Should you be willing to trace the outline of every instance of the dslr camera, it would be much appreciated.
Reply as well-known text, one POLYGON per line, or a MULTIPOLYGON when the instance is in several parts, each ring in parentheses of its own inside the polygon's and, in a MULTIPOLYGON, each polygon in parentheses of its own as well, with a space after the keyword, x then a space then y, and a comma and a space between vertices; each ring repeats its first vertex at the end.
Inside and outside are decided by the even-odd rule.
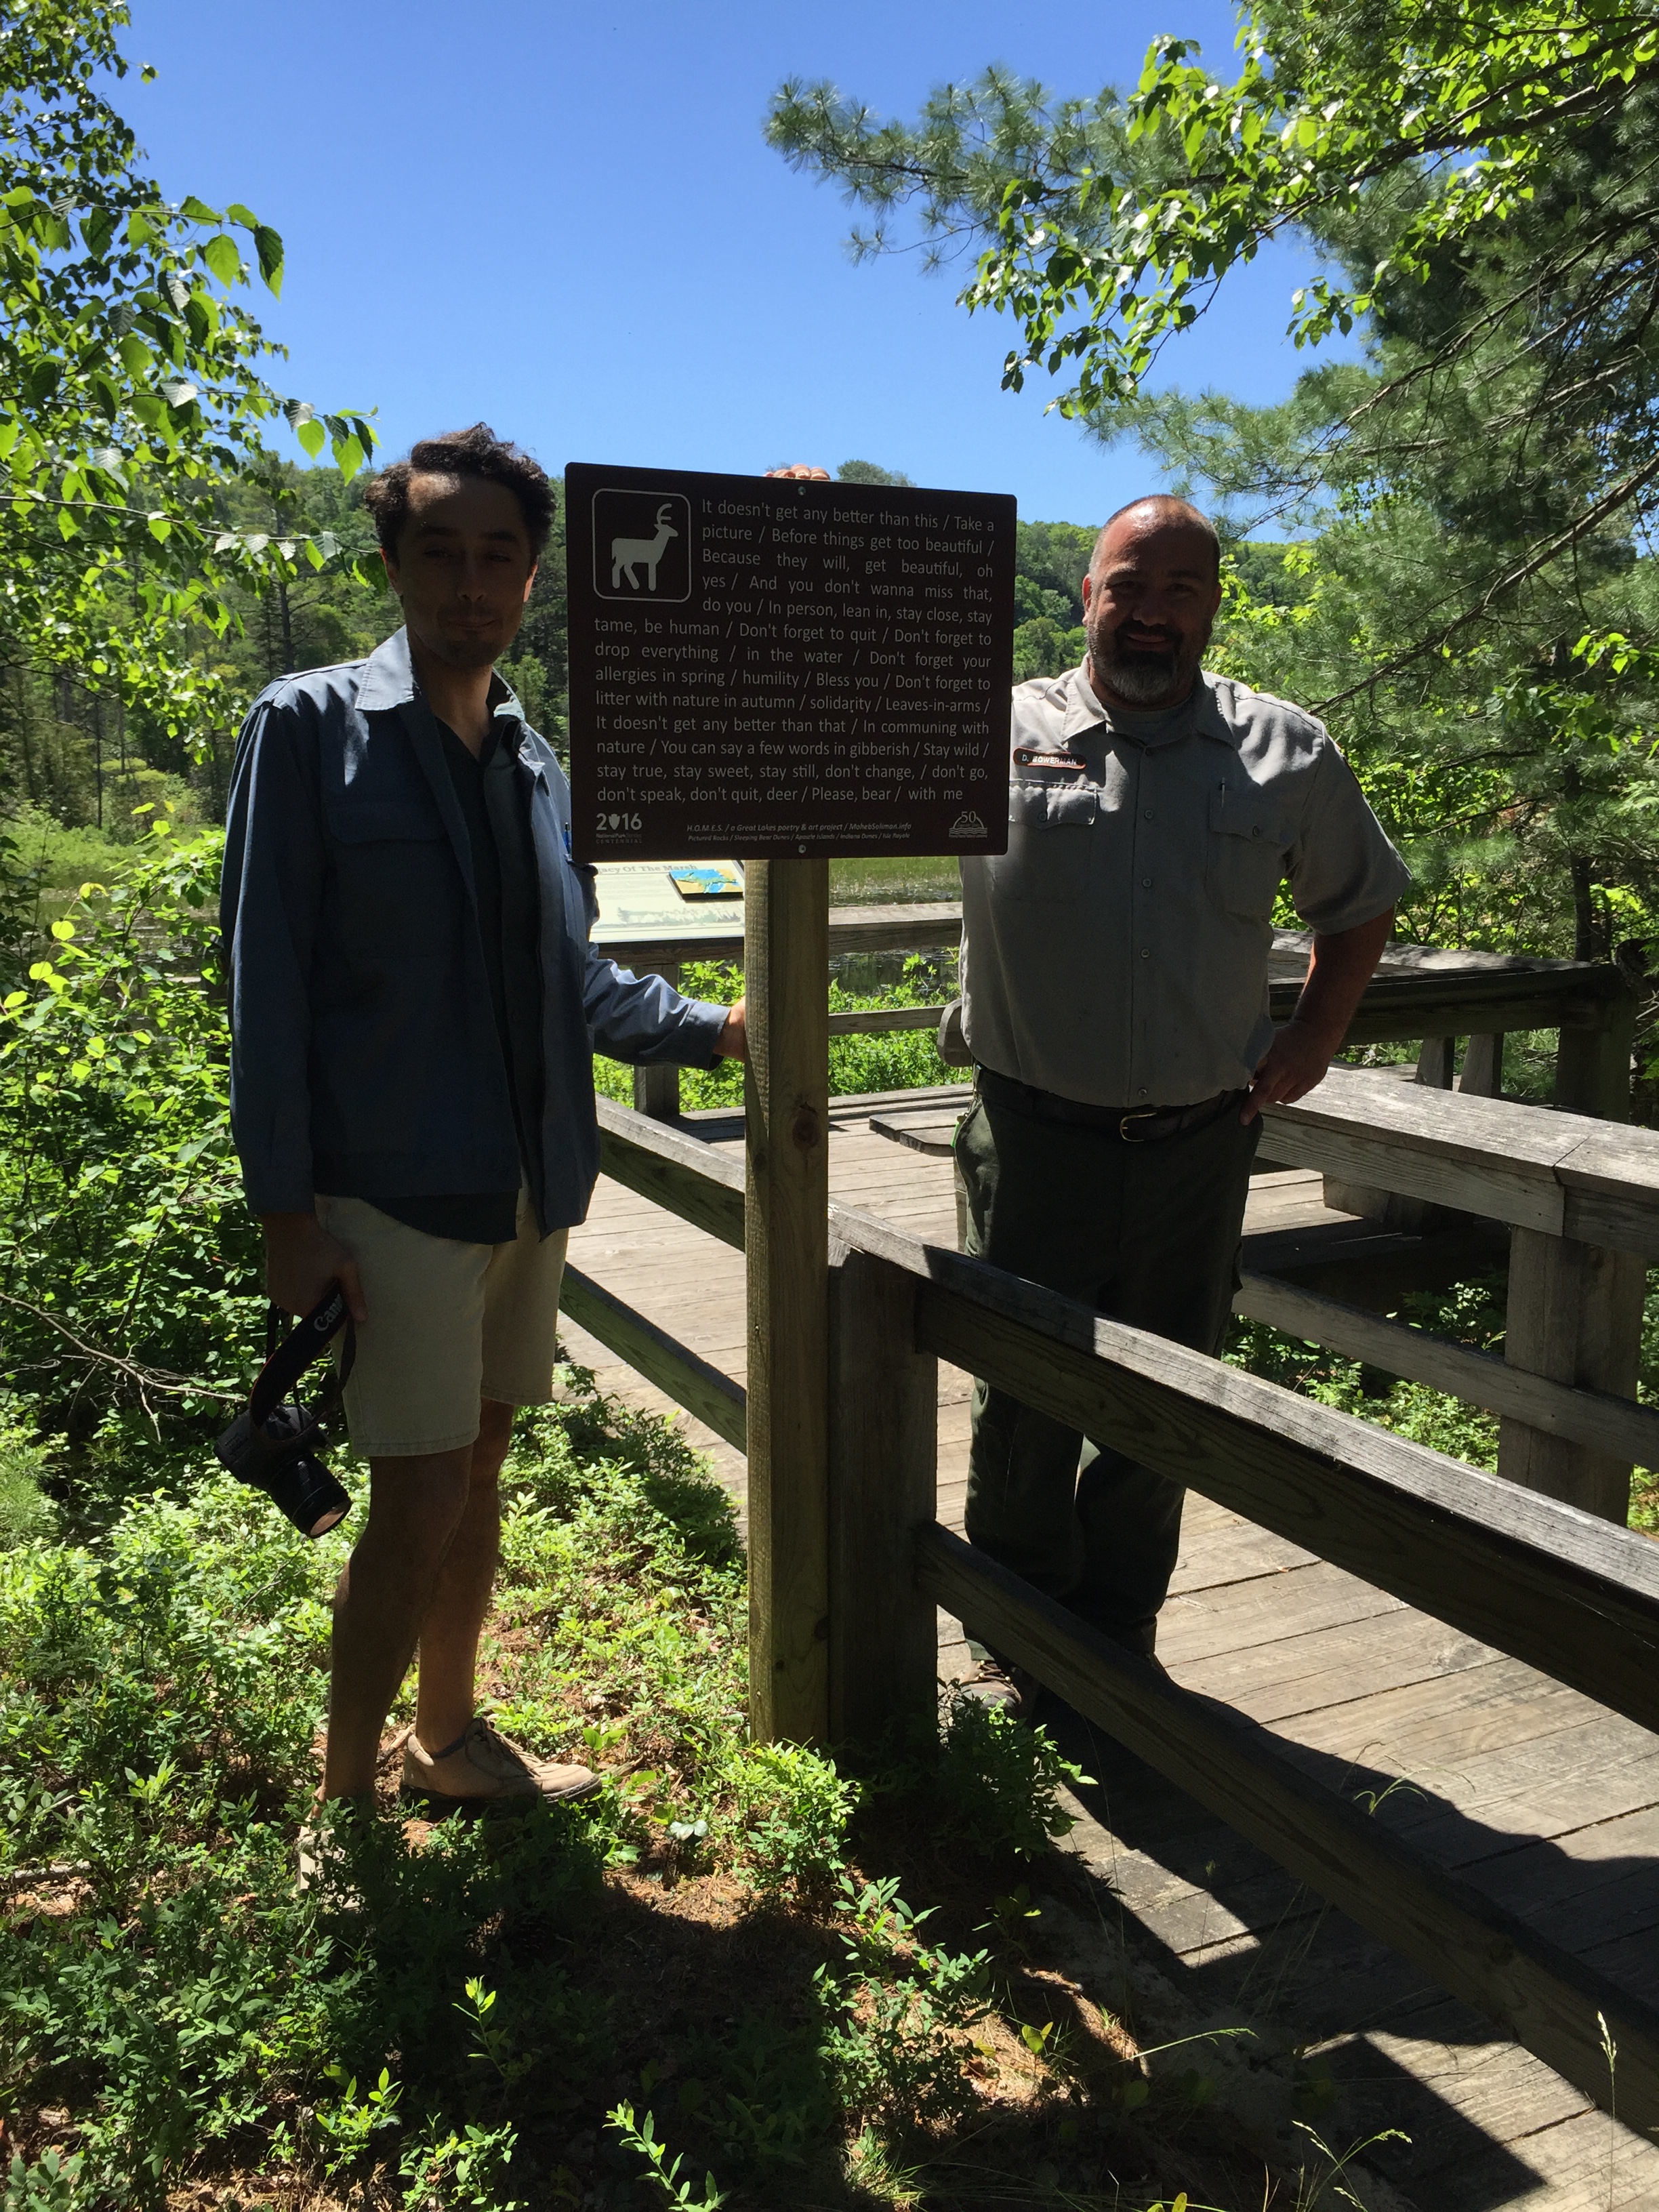
POLYGON ((337 1281, 286 1337, 279 1337, 283 1316, 271 1307, 268 1322, 268 1359, 252 1390, 248 1408, 216 1440, 216 1455, 237 1480, 266 1492, 295 1527, 313 1539, 336 1526, 349 1510, 350 1498, 316 1454, 325 1441, 321 1408, 301 1400, 296 1387, 304 1370, 325 1354, 343 1328, 346 1334, 336 1387, 348 1376, 355 1352, 355 1338, 343 1291, 337 1281))

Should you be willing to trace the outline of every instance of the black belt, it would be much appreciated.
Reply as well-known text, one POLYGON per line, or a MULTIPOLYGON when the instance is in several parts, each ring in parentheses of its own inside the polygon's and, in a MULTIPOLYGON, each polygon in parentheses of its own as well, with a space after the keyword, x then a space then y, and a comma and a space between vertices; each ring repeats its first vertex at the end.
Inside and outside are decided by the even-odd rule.
POLYGON ((1204 1101, 1182 1106, 1129 1108, 1101 1106, 1075 1101, 1007 1078, 988 1067, 977 1070, 977 1088, 981 1096, 995 1107, 1042 1121, 1096 1130, 1127 1143, 1157 1142, 1216 1121, 1248 1095, 1243 1090, 1223 1092, 1204 1101))

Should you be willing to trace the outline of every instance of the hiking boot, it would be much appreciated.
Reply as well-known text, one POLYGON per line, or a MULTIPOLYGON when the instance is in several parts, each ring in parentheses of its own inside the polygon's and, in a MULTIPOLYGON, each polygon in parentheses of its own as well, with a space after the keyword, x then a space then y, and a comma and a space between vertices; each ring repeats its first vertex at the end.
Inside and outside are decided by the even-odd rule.
POLYGON ((1018 1722, 1032 1721, 1042 1688, 1034 1674, 1011 1663, 1004 1664, 987 1656, 958 1686, 962 1693, 987 1706, 1005 1711, 1018 1722))
POLYGON ((584 1797, 600 1789, 601 1778, 586 1767, 540 1761, 505 1738, 485 1718, 475 1716, 459 1739, 435 1755, 428 1753, 412 1731, 404 1745, 401 1785, 403 1796, 422 1798, 447 1808, 476 1807, 509 1802, 524 1807, 537 1802, 562 1802, 584 1797))

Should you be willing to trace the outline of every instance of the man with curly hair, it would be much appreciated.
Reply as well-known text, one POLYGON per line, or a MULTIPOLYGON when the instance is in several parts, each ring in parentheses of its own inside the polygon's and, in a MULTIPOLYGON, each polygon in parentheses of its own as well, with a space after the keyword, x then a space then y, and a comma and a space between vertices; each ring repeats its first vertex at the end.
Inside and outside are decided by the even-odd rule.
POLYGON ((569 791, 559 763, 494 666, 516 634, 553 518, 554 486, 533 460, 482 425, 419 442, 366 492, 404 625, 364 661, 279 678, 250 709, 234 769, 222 905, 231 985, 233 1124, 249 1199, 264 1227, 272 1302, 304 1314, 337 1279, 355 1322, 357 1357, 343 1390, 347 1425, 372 1471, 368 1517, 336 1590, 325 1798, 370 1799, 386 1716, 418 1649, 419 1700, 402 1762, 404 1790, 453 1806, 572 1797, 598 1786, 586 1768, 542 1762, 503 1737, 475 1711, 476 1656, 500 1548, 498 1483, 515 1408, 550 1399, 566 1233, 584 1218, 599 1162, 591 1055, 703 1066, 745 1051, 744 1011, 684 1000, 659 976, 635 977, 592 951, 592 873, 569 858, 569 791))

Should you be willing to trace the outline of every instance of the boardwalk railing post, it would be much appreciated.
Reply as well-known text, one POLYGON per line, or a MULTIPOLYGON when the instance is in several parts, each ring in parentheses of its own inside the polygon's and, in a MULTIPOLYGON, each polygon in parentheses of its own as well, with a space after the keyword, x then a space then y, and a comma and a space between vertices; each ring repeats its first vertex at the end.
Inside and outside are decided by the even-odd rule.
POLYGON ((1602 1018, 1592 1023, 1563 1024, 1559 1034, 1553 1102, 1557 1109, 1624 1123, 1630 1119, 1631 1066, 1637 1008, 1636 994, 1627 987, 1595 1010, 1602 1018))
MULTIPOLYGON (((1556 1381, 1636 1398, 1645 1283, 1645 1265, 1637 1255, 1516 1228, 1512 1230, 1505 1341, 1507 1363, 1556 1381)), ((1632 1463, 1506 1418, 1500 1423, 1498 1471, 1510 1479, 1623 1524, 1628 1518, 1632 1463)), ((1554 1091, 1557 1108, 1619 1122, 1628 1121, 1636 998, 1628 989, 1598 1009, 1606 1018, 1594 1025, 1561 1027, 1554 1091)))
MULTIPOLYGON (((1641 1256, 1517 1227, 1512 1229, 1504 1350, 1506 1364, 1554 1381, 1636 1399, 1646 1274, 1641 1256)), ((1506 1416, 1500 1421, 1498 1472, 1508 1479, 1622 1524, 1628 1519, 1632 1462, 1506 1416)))
MULTIPOLYGON (((632 1072, 632 1093, 635 1109, 656 1120, 677 1121, 680 1109, 680 1071, 677 1064, 666 1063, 635 1066, 632 1072)), ((665 962, 642 972, 658 973, 670 984, 678 988, 680 980, 679 963, 665 962)))
POLYGON ((938 1644, 936 1607, 917 1587, 915 1567, 917 1532, 935 1521, 937 1476, 938 1360, 915 1350, 916 1279, 905 1270, 836 1242, 830 1254, 830 1732, 833 1743, 872 1741, 890 1719, 933 1714, 936 1698, 938 1644))
POLYGON ((748 1400, 747 1410, 751 1729, 757 1741, 824 1741, 828 1733, 828 862, 811 859, 750 862, 746 880, 745 981, 750 1056, 745 1085, 748 1400))

